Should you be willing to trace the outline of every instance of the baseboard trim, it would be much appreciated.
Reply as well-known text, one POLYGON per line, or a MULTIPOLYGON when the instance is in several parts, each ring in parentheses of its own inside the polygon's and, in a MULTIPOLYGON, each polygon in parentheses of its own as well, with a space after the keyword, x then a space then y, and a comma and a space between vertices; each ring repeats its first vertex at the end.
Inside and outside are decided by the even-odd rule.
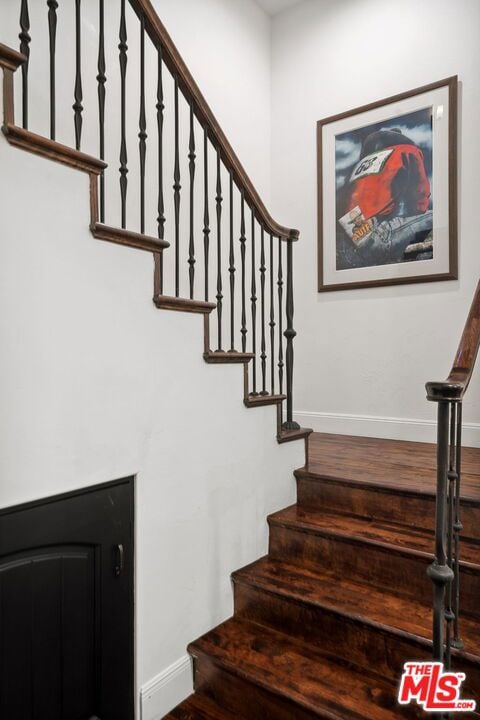
MULTIPOLYGON (((416 419, 346 414, 340 413, 336 414, 323 412, 301 411, 294 412, 294 419, 302 426, 312 427, 317 432, 324 432, 340 434, 424 442, 436 442, 436 423, 432 420, 420 420, 416 419)), ((465 446, 480 447, 480 423, 464 423, 463 438, 465 446)))
POLYGON ((141 720, 159 720, 193 692, 193 679, 191 661, 189 656, 185 655, 148 682, 142 686, 140 693, 141 715, 141 720))

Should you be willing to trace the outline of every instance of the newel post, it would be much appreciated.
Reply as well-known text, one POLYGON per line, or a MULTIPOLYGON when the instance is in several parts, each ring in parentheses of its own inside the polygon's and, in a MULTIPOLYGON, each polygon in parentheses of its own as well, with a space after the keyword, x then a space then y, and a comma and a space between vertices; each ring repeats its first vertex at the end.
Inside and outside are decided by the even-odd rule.
POLYGON ((296 430, 300 428, 299 424, 293 421, 293 377, 294 355, 293 341, 296 336, 296 332, 294 328, 294 298, 293 275, 293 242, 298 240, 298 232, 295 231, 290 237, 286 239, 287 247, 287 266, 286 271, 287 275, 286 290, 286 318, 287 322, 284 334, 286 341, 286 421, 283 425, 284 430, 296 430))

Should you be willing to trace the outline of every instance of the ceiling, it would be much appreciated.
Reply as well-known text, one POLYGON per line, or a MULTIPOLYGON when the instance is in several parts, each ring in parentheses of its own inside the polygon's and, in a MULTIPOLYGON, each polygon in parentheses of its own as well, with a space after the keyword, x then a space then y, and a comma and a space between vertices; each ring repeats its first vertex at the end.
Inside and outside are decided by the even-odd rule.
POLYGON ((304 0, 257 0, 257 2, 269 15, 273 16, 286 9, 293 6, 298 4, 304 0))

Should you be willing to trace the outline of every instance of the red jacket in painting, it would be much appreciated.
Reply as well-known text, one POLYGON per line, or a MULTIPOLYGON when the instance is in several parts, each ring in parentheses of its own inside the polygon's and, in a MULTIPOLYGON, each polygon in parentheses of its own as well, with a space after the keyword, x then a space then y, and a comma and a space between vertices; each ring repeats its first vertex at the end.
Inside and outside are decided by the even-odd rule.
POLYGON ((403 216, 413 216, 426 212, 429 206, 430 192, 430 184, 425 170, 423 152, 413 144, 398 144, 370 154, 360 160, 354 169, 350 180, 352 189, 347 206, 347 212, 359 207, 365 220, 376 216, 379 221, 399 214, 400 208, 403 216))

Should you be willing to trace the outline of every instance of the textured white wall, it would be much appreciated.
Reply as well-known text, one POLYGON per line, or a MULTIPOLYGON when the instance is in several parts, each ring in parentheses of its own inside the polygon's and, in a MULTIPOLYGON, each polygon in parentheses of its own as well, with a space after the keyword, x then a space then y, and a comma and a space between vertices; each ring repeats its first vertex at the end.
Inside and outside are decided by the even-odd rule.
MULTIPOLYGON (((480 24, 480 4, 475 0, 377 1, 373 0, 308 0, 273 19, 273 139, 272 143, 273 211, 281 211, 301 230, 301 240, 296 251, 296 409, 301 411, 432 420, 435 408, 425 401, 424 382, 430 379, 443 379, 448 371, 480 272, 480 245, 477 238, 478 172, 480 161, 478 126, 480 103, 478 28, 480 24), (459 132, 459 215, 460 281, 317 294, 316 159, 316 120, 458 73, 460 83, 459 132)), ((466 422, 480 422, 479 372, 466 402, 466 422)), ((420 427, 407 423, 400 431, 415 437, 420 427)), ((336 429, 340 424, 326 419, 322 425, 336 429)), ((374 434, 383 430, 381 424, 368 425, 374 434)), ((387 432, 399 429, 391 424, 387 432)))
MULTIPOLYGON (((0 336, 3 342, 0 357, 0 507, 137 473, 137 683, 140 688, 183 656, 188 642, 232 613, 230 572, 266 552, 266 514, 294 500, 293 469, 303 463, 303 444, 276 445, 275 408, 248 410, 242 404, 243 380, 242 367, 207 366, 202 359, 203 329, 201 317, 157 311, 151 303, 153 271, 151 255, 94 240, 89 233, 88 181, 85 175, 11 148, 0 135, 0 336)), ((253 178, 269 198, 269 25, 263 13, 249 0, 231 2, 158 0, 158 9, 253 178)), ((14 42, 17 29, 11 3, 0 5, 1 41, 14 42)), ((46 76, 31 85, 33 95, 45 102, 46 76)), ((59 67, 59 83, 67 80, 59 67)))

